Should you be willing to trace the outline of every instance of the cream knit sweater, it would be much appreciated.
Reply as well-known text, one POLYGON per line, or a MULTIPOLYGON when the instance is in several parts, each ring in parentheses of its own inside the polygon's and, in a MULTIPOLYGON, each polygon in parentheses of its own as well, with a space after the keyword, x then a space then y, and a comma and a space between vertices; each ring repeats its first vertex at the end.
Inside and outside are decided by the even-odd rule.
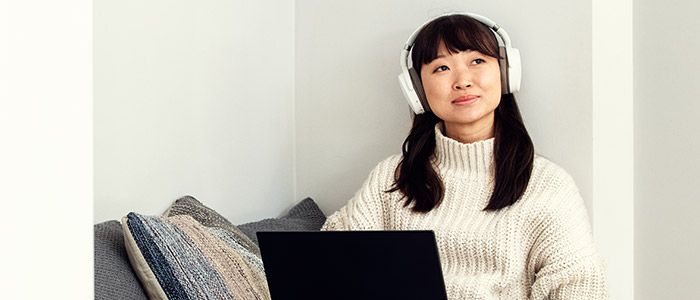
POLYGON ((608 299, 604 266, 594 245, 584 203, 571 177, 562 169, 546 159, 536 156, 530 182, 522 198, 512 205, 495 212, 484 211, 494 187, 493 160, 493 139, 467 144, 463 144, 446 137, 436 128, 436 147, 434 162, 444 183, 445 195, 442 204, 428 213, 415 213, 404 207, 401 192, 385 193, 394 184, 394 172, 402 156, 392 156, 378 164, 357 194, 342 208, 328 218, 322 230, 434 230, 436 237, 449 300, 467 299, 608 299))

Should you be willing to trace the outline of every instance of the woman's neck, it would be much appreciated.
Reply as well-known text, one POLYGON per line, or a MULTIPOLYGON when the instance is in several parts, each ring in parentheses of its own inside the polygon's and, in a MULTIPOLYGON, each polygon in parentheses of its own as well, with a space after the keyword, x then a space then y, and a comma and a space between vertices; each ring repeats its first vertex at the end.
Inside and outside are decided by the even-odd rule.
POLYGON ((476 178, 489 179, 493 178, 493 150, 494 140, 493 138, 471 143, 462 143, 445 135, 442 124, 438 124, 435 128, 436 139, 435 160, 439 169, 444 170, 460 170, 457 172, 470 178, 476 178))
POLYGON ((443 125, 445 136, 455 140, 461 143, 472 143, 488 139, 494 137, 494 124, 492 120, 491 122, 482 122, 479 124, 458 124, 445 122, 443 125))

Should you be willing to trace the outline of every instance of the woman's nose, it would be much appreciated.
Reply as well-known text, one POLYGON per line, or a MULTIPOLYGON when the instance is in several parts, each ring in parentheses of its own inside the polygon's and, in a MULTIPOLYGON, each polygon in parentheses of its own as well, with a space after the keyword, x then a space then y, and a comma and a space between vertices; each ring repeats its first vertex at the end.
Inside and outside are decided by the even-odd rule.
POLYGON ((472 86, 472 74, 467 70, 460 70, 457 72, 455 72, 456 76, 454 81, 453 88, 459 90, 467 88, 472 86))
POLYGON ((470 83, 456 83, 454 87, 454 88, 459 90, 464 89, 472 86, 471 85, 470 83))

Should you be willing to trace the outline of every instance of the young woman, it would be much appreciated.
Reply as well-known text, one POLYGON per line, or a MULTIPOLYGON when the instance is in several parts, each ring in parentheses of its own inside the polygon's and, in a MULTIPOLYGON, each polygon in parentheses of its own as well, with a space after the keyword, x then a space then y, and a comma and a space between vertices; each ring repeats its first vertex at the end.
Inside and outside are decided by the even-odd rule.
POLYGON ((500 76, 506 68, 495 33, 482 22, 464 14, 440 16, 420 29, 413 45, 411 61, 422 87, 416 88, 427 105, 426 112, 415 116, 412 128, 404 143, 402 154, 392 156, 378 164, 357 194, 342 208, 328 218, 322 230, 434 230, 437 240, 449 299, 607 299, 604 266, 594 245, 584 203, 573 180, 564 170, 542 157, 535 155, 532 142, 524 126, 516 103, 506 76, 500 76))

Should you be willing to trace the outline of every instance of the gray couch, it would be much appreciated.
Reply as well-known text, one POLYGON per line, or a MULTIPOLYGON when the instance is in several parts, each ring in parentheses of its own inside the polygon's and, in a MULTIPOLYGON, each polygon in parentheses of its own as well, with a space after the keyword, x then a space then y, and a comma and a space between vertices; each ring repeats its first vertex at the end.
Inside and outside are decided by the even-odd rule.
MULTIPOLYGON (((122 224, 116 220, 111 220, 94 225, 94 277, 95 299, 105 300, 110 299, 148 299, 147 294, 136 275, 131 265, 125 248, 124 235, 122 224)), ((251 247, 257 249, 256 231, 302 231, 319 230, 327 218, 310 197, 301 201, 280 218, 271 218, 245 224, 233 225, 227 219, 217 212, 209 208, 191 196, 185 196, 175 201, 171 207, 165 212, 164 216, 183 215, 189 215, 199 222, 206 226, 212 226, 242 231, 255 245, 251 247)))

